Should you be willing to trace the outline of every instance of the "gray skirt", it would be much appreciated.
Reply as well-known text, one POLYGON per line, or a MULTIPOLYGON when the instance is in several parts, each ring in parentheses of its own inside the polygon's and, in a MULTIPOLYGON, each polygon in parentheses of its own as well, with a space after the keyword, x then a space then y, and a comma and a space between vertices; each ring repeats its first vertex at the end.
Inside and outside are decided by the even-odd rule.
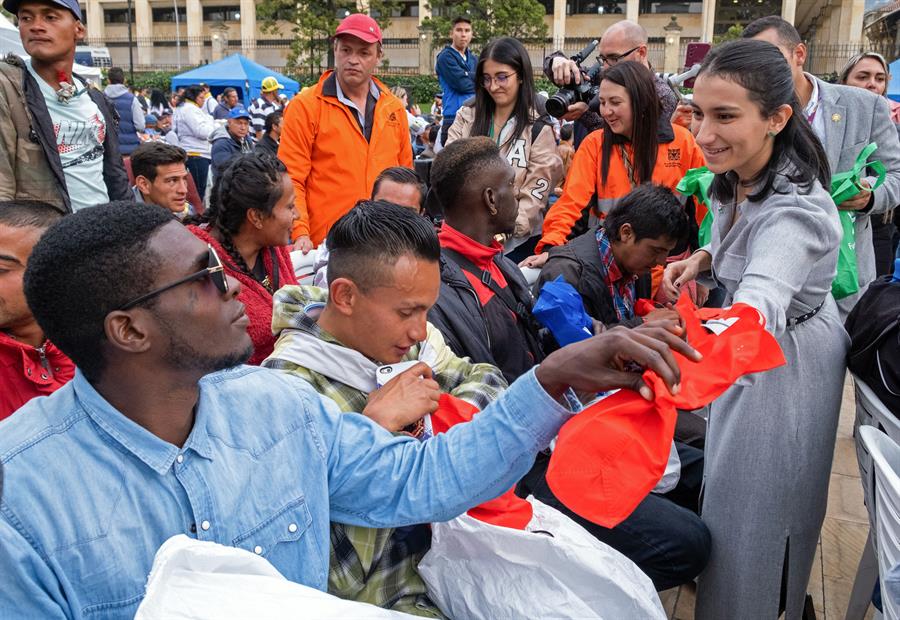
POLYGON ((712 535, 712 552, 709 564, 699 580, 696 607, 697 620, 764 620, 777 618, 783 573, 787 584, 786 619, 801 618, 804 599, 824 515, 845 373, 845 359, 850 340, 839 320, 835 301, 829 295, 818 315, 786 332, 778 339, 787 360, 786 366, 752 376, 750 385, 735 385, 710 406, 706 443, 702 516, 712 535))

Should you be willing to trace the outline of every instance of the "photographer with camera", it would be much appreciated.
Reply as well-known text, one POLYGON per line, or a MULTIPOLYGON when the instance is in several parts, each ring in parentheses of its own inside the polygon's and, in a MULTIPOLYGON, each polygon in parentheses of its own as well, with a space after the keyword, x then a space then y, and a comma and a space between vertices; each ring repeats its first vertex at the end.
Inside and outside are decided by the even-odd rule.
POLYGON ((541 109, 536 100, 532 67, 527 50, 516 38, 501 37, 491 41, 483 50, 475 72, 475 97, 461 106, 448 133, 447 144, 463 138, 486 135, 497 144, 503 157, 515 170, 514 187, 518 208, 514 232, 505 244, 504 251, 509 259, 517 262, 531 255, 541 235, 543 216, 550 196, 562 177, 562 161, 557 152, 556 136, 550 119, 541 109))
MULTIPOLYGON (((601 68, 608 69, 623 61, 632 61, 640 63, 653 73, 654 87, 660 103, 660 116, 668 122, 670 120, 689 127, 690 116, 675 113, 680 110, 677 99, 667 81, 654 73, 648 59, 647 32, 643 27, 631 21, 621 20, 607 29, 600 41, 598 58, 601 68)), ((544 74, 560 87, 580 86, 586 79, 598 83, 601 76, 596 74, 585 76, 586 70, 580 65, 582 61, 574 58, 567 58, 560 52, 556 52, 544 59, 544 74)), ((599 112, 599 102, 596 95, 586 101, 580 99, 571 102, 562 116, 562 120, 575 120, 584 130, 584 135, 603 126, 603 120, 599 112)), ((576 149, 581 140, 576 139, 576 149)))
POLYGON ((606 70, 599 88, 600 111, 604 121, 603 128, 588 135, 575 154, 562 196, 549 210, 544 221, 542 238, 535 248, 538 254, 522 261, 521 266, 540 268, 548 258, 547 248, 564 245, 583 208, 597 198, 591 220, 602 219, 618 200, 643 183, 652 182, 673 190, 687 170, 705 165, 702 153, 690 132, 679 125, 673 125, 666 116, 658 114, 661 106, 654 87, 654 78, 649 69, 637 62, 621 62, 606 70))

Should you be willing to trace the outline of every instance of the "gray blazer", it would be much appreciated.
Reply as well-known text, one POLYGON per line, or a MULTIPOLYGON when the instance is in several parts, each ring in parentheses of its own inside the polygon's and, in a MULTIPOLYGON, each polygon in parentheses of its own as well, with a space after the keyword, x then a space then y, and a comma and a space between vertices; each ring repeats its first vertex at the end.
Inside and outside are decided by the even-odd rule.
MULTIPOLYGON (((821 305, 830 295, 831 283, 835 276, 838 248, 841 236, 836 207, 817 180, 808 194, 800 194, 783 173, 778 173, 773 184, 774 192, 758 203, 747 199, 739 204, 712 202, 711 208, 715 209, 711 242, 704 249, 712 255, 711 271, 716 283, 727 291, 726 304, 742 302, 753 306, 764 315, 768 330, 780 339, 788 327, 789 320, 807 313, 821 305)), ((701 280, 709 284, 708 273, 701 280)))
POLYGON ((861 88, 826 83, 816 78, 821 95, 821 106, 817 114, 822 114, 825 126, 825 136, 820 136, 827 155, 832 174, 843 172, 851 168, 861 150, 872 141, 879 145, 874 157, 883 162, 888 172, 884 184, 874 192, 874 200, 869 210, 857 212, 856 225, 856 251, 860 290, 857 294, 837 301, 843 320, 875 277, 875 263, 870 216, 877 213, 882 213, 900 204, 900 143, 896 129, 890 118, 890 109, 885 99, 861 88))

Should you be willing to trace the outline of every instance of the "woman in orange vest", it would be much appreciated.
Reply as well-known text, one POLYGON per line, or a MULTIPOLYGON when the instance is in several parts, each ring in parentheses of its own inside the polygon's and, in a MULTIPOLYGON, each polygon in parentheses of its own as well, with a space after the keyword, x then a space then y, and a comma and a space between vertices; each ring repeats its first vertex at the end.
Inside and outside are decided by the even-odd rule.
POLYGON ((620 198, 642 183, 651 182, 673 189, 689 169, 704 166, 704 159, 690 132, 679 125, 672 125, 668 119, 660 120, 660 105, 650 70, 637 62, 618 62, 604 73, 599 92, 600 111, 605 123, 603 128, 588 135, 577 150, 567 177, 563 195, 549 210, 544 220, 542 237, 536 247, 537 255, 525 259, 520 266, 540 268, 546 261, 548 247, 564 245, 574 225, 581 218, 583 209, 596 197, 591 219, 602 218, 620 198))

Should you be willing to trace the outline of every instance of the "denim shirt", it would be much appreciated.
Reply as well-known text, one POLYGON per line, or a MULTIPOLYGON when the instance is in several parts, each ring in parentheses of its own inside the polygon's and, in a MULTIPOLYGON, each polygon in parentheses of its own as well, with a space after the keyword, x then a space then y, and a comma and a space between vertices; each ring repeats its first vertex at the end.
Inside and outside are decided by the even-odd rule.
POLYGON ((6 475, 0 512, 0 618, 132 618, 142 598, 146 579, 158 547, 172 535, 181 534, 249 550, 265 557, 289 580, 325 590, 329 555, 329 520, 369 527, 388 527, 447 520, 503 492, 519 479, 572 413, 544 392, 531 370, 472 421, 424 443, 392 435, 362 415, 345 414, 301 380, 279 371, 245 366, 208 375, 202 379, 194 426, 183 448, 165 442, 118 412, 77 372, 74 379, 51 396, 33 400, 0 425, 0 454, 6 475))

